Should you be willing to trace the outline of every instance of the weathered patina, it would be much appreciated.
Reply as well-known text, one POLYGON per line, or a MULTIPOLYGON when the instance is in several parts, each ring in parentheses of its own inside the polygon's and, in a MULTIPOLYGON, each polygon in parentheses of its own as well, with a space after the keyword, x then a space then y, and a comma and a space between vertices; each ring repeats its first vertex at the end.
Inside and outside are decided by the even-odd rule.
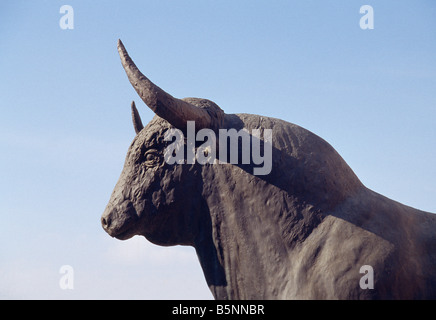
POLYGON ((140 234, 159 246, 188 245, 195 248, 208 285, 216 299, 417 299, 436 298, 436 216, 407 206, 389 199, 366 188, 334 148, 321 138, 305 129, 282 120, 250 114, 226 114, 212 101, 194 98, 176 99, 155 85, 139 71, 119 40, 118 48, 123 66, 131 83, 146 105, 157 114, 144 128, 133 102, 132 113, 136 135, 128 151, 123 170, 101 219, 102 225, 108 234, 122 240, 140 234), (174 127, 185 132, 187 121, 195 121, 196 128, 251 130, 258 128, 272 129, 272 171, 264 176, 252 175, 251 164, 169 164, 164 161, 163 152, 170 142, 164 140, 164 132, 174 127), (362 275, 359 271, 366 264, 374 269, 374 289, 362 289, 359 284, 362 275))

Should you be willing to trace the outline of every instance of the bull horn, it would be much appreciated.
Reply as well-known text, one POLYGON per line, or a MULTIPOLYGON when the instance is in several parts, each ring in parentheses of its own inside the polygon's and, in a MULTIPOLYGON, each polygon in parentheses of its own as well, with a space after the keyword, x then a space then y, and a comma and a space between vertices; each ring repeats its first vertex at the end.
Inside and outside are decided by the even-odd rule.
POLYGON ((196 129, 207 128, 212 125, 212 119, 209 113, 205 110, 197 107, 183 100, 175 98, 157 86, 141 73, 128 54, 121 40, 118 40, 118 45, 117 45, 122 64, 130 82, 138 94, 148 107, 157 115, 166 120, 175 127, 183 130, 186 129, 187 121, 195 121, 195 125, 196 129))
POLYGON ((139 114, 134 101, 133 100, 131 104, 132 118, 133 124, 136 134, 138 134, 144 127, 143 125, 139 114))

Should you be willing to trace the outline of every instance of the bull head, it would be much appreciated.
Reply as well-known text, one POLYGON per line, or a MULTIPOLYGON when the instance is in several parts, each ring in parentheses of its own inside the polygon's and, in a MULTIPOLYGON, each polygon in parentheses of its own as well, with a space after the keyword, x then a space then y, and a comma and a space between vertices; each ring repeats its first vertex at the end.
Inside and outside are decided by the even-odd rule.
POLYGON ((118 40, 118 50, 121 61, 129 80, 138 94, 145 103, 156 115, 150 123, 144 128, 134 101, 131 106, 133 123, 136 135, 128 151, 123 170, 109 202, 101 218, 101 222, 105 231, 113 237, 124 240, 136 235, 143 235, 151 242, 162 245, 186 244, 192 245, 197 231, 199 227, 196 222, 202 219, 195 219, 201 209, 200 181, 197 173, 198 166, 194 165, 178 166, 165 163, 163 155, 165 147, 169 144, 164 138, 164 133, 172 127, 182 130, 186 130, 187 121, 195 121, 196 129, 209 128, 217 130, 223 124, 224 113, 214 102, 204 99, 193 98, 177 99, 167 93, 153 83, 140 72, 130 57, 121 41, 118 40), (182 179, 190 182, 182 188, 176 186, 182 179))

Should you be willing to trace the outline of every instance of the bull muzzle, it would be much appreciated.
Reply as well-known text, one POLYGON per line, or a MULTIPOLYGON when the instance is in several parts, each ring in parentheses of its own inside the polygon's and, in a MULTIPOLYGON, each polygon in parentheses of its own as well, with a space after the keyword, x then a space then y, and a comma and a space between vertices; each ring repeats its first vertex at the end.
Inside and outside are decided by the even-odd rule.
POLYGON ((125 240, 135 235, 137 227, 138 216, 135 209, 133 205, 130 201, 125 201, 119 205, 115 206, 108 205, 106 209, 101 218, 101 223, 104 230, 111 236, 121 240, 125 240))

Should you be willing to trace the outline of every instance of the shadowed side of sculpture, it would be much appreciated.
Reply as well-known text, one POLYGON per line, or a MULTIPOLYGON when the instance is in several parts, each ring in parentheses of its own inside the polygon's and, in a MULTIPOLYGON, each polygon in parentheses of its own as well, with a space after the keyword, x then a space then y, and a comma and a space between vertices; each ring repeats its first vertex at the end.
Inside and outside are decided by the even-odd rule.
MULTIPOLYGON (((436 215, 402 205, 366 188, 336 151, 325 140, 298 126, 278 119, 246 114, 226 114, 211 100, 194 98, 176 99, 154 84, 138 70, 120 40, 118 46, 122 64, 130 81, 140 97, 157 115, 144 127, 134 103, 132 103, 132 117, 136 135, 127 153, 124 168, 101 220, 103 228, 112 236, 122 240, 139 234, 158 245, 189 245, 195 248, 208 285, 216 299, 413 299, 436 298, 436 215), (250 147, 272 143, 272 171, 265 175, 253 175, 253 162, 232 164, 218 162, 205 164, 191 163, 168 164, 165 160, 165 151, 172 142, 165 139, 165 134, 174 127, 186 134, 188 121, 195 121, 195 130, 243 129, 249 132, 259 128, 272 130, 272 142, 250 134, 250 147), (374 268, 374 290, 362 289, 359 282, 362 275, 359 271, 364 264, 374 268)), ((238 152, 245 146, 240 143, 238 152)))

